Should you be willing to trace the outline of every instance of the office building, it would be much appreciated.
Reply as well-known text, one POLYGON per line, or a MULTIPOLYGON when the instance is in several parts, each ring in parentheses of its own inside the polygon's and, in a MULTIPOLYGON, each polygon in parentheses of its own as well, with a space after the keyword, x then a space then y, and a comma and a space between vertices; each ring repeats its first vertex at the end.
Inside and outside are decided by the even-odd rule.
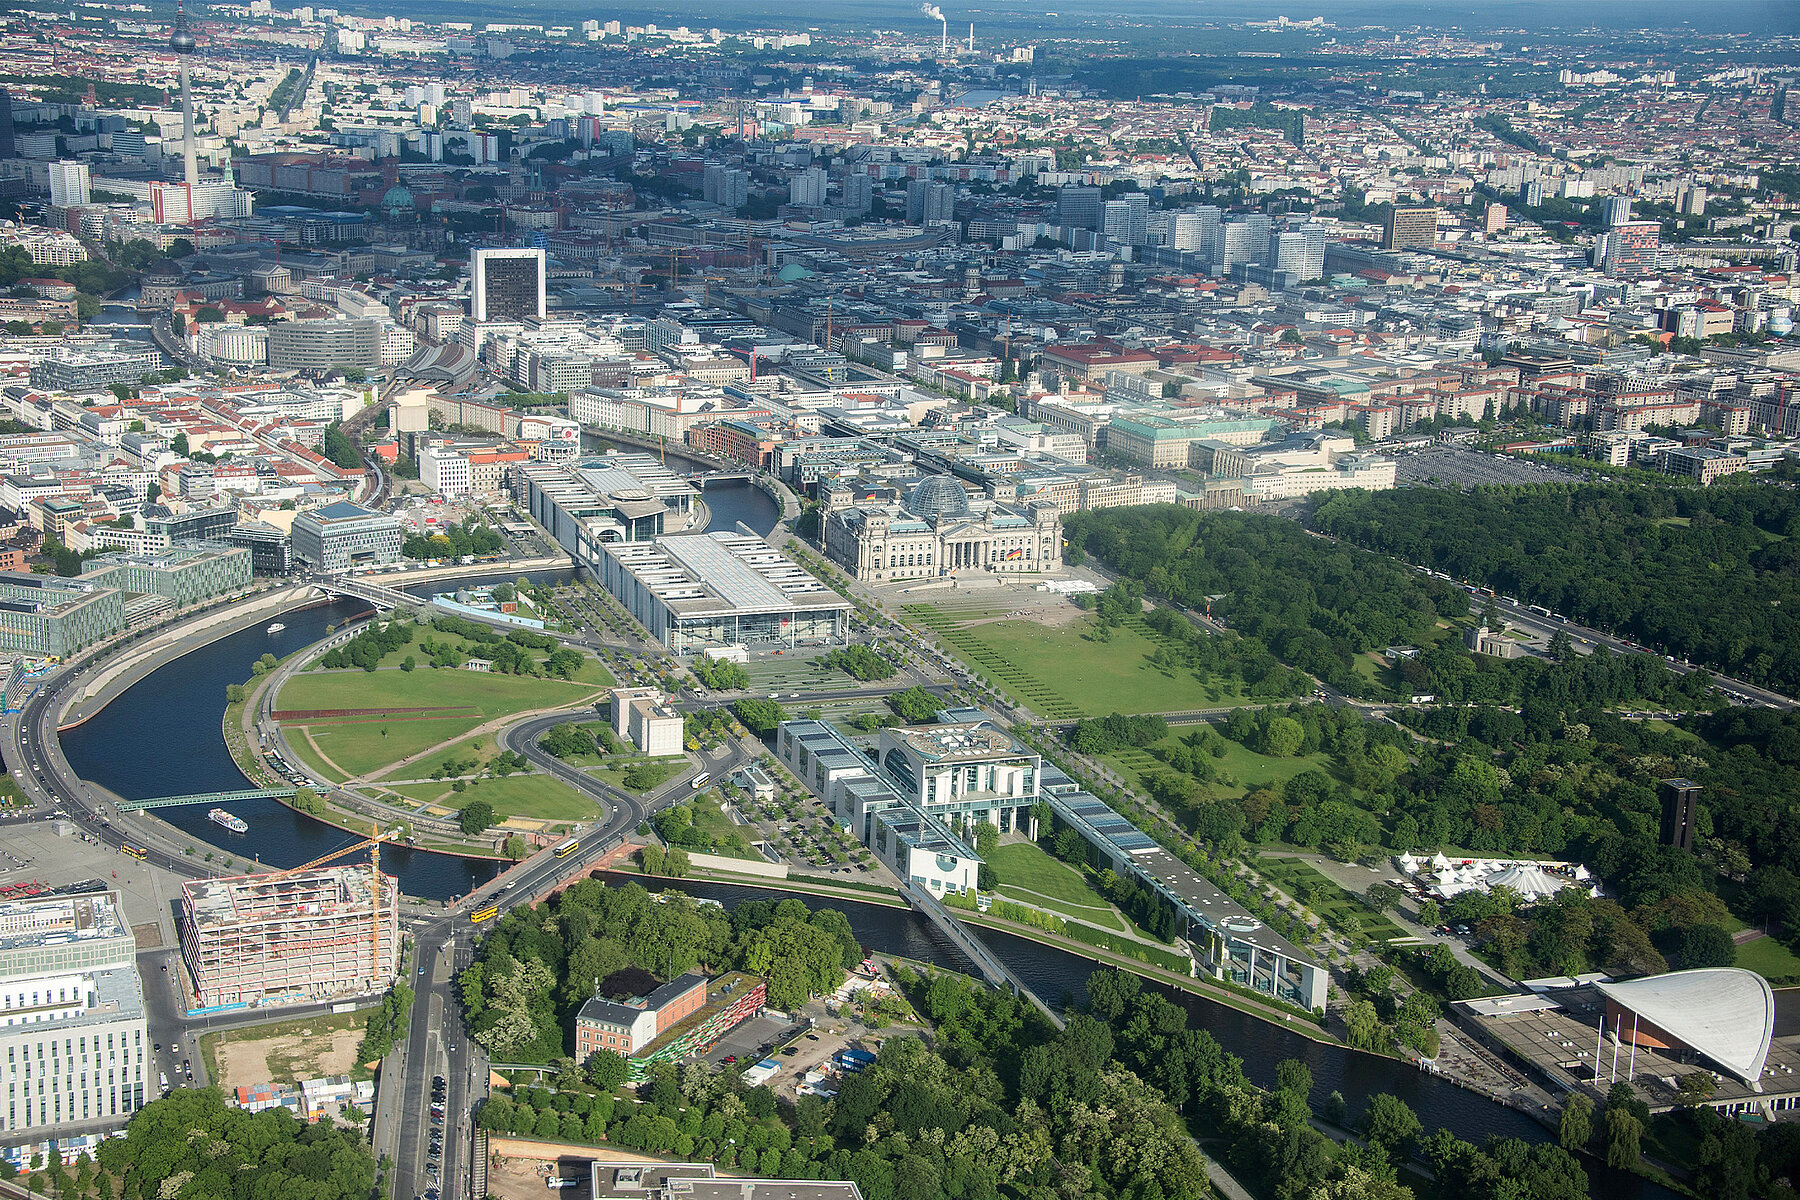
POLYGON ((608 1050, 625 1057, 634 1055, 705 1005, 708 980, 702 974, 687 973, 650 991, 647 995, 612 1001, 596 994, 583 1003, 576 1016, 576 1060, 583 1061, 596 1050, 608 1050))
POLYGON ((790 203, 801 206, 815 207, 824 206, 827 190, 827 173, 823 168, 811 167, 789 178, 789 193, 790 203))
POLYGON ((472 440, 464 438, 434 437, 418 439, 415 452, 423 484, 447 498, 474 497, 491 500, 510 488, 513 469, 532 460, 532 455, 526 448, 502 442, 472 440))
POLYGON ((1608 277, 1635 277, 1654 273, 1658 267, 1661 226, 1657 221, 1630 221, 1606 231, 1603 235, 1603 245, 1600 250, 1600 266, 1608 277))
MULTIPOLYGON (((883 859, 900 878, 927 895, 963 894, 977 886, 981 860, 968 841, 950 828, 952 822, 966 829, 970 824, 968 812, 946 803, 942 813, 928 809, 915 794, 905 794, 899 777, 892 777, 834 726, 815 720, 784 721, 777 735, 777 757, 818 795, 837 821, 883 859)), ((928 736, 935 727, 897 731, 928 736)))
POLYGON ((1099 228, 1102 213, 1103 193, 1099 187, 1071 184, 1062 186, 1058 191, 1057 218, 1059 225, 1066 228, 1093 229, 1099 228))
POLYGON ((1215 274, 1229 274, 1236 266, 1262 263, 1267 259, 1270 235, 1270 218, 1265 214, 1250 214, 1241 218, 1223 221, 1214 228, 1210 264, 1215 274))
POLYGON ((238 514, 234 505, 226 504, 215 507, 191 509, 178 513, 159 506, 143 515, 142 523, 146 533, 162 537, 163 545, 188 541, 210 541, 224 538, 236 526, 238 514))
POLYGON ((88 581, 22 572, 0 572, 0 650, 32 655, 64 657, 122 630, 127 620, 126 600, 120 591, 88 581))
POLYGON ((1114 200, 1105 201, 1102 206, 1101 231, 1111 240, 1121 245, 1142 246, 1148 242, 1149 196, 1142 192, 1130 192, 1114 200))
POLYGON ((116 383, 138 384, 144 375, 164 368, 163 356, 153 344, 111 341, 95 345, 59 346, 29 368, 29 381, 33 387, 50 391, 101 392, 116 383))
POLYGON ((224 535, 224 540, 230 544, 243 547, 249 551, 252 571, 257 575, 286 575, 293 571, 292 541, 288 532, 261 521, 252 521, 237 525, 224 535))
POLYGON ((1438 209, 1431 206, 1407 206, 1395 204, 1392 208, 1385 224, 1382 249, 1390 251, 1413 248, 1430 249, 1436 246, 1438 209))
POLYGON ((866 215, 871 211, 873 200, 873 181, 870 176, 860 173, 853 173, 845 177, 842 184, 842 204, 844 208, 857 215, 866 215))
POLYGON ((10 159, 16 156, 11 97, 8 89, 0 88, 0 160, 10 159))
POLYGON ((1173 917, 1172 932, 1188 941, 1197 969, 1216 978, 1226 979, 1307 1010, 1322 1010, 1327 1002, 1328 972, 1309 956, 1222 893, 1214 883, 1199 874, 1097 798, 1084 791, 1058 767, 1044 765, 1040 788, 1058 827, 1072 829, 1086 842, 1092 863, 1143 885, 1169 906, 1173 917))
POLYGON ((268 327, 267 354, 270 368, 274 370, 296 370, 318 372, 349 368, 375 369, 381 366, 382 335, 380 322, 374 318, 353 318, 344 317, 321 320, 296 320, 280 321, 268 327))
POLYGON ((48 172, 52 207, 64 208, 85 206, 91 203, 91 180, 89 167, 83 163, 72 161, 59 161, 48 164, 48 172))
POLYGON ((594 1200, 746 1200, 746 1192, 754 1190, 766 1191, 776 1200, 862 1200, 856 1183, 777 1179, 765 1179, 749 1185, 737 1178, 717 1178, 711 1163, 623 1163, 596 1161, 590 1163, 586 1174, 594 1200))
POLYGON ((61 1125, 106 1122, 121 1124, 155 1095, 143 991, 136 967, 136 945, 115 891, 74 896, 48 896, 0 901, 0 1049, 8 1065, 6 1107, 0 1110, 0 1133, 47 1132, 61 1125))
POLYGON ((368 510, 347 502, 338 502, 300 513, 292 523, 293 556, 297 565, 329 573, 398 562, 401 556, 404 535, 396 518, 368 510))
POLYGON ((685 722, 683 714, 668 703, 666 697, 654 687, 614 688, 610 703, 611 724, 616 736, 630 741, 641 753, 654 757, 679 755, 682 751, 685 722))
POLYGON ((399 943, 398 884, 392 877, 381 876, 378 896, 369 865, 352 865, 307 871, 206 879, 184 883, 179 918, 182 949, 201 1004, 294 1003, 379 993, 395 981, 399 943))
POLYGON ((767 647, 845 644, 851 603, 758 537, 715 531, 663 537, 647 542, 607 542, 599 545, 600 560, 595 566, 602 583, 646 630, 678 655, 724 645, 767 647))
POLYGON ((906 220, 912 224, 929 224, 953 219, 955 191, 952 185, 921 179, 916 179, 908 182, 906 220))
POLYGON ((1662 844, 1690 851, 1694 849, 1696 810, 1702 787, 1688 778, 1670 778, 1660 781, 1662 807, 1660 838, 1662 844))
POLYGON ((480 248, 473 251, 471 259, 472 289, 472 319, 477 322, 520 321, 528 317, 542 320, 546 313, 546 257, 543 249, 514 249, 480 248))
POLYGON ((705 168, 702 181, 703 200, 734 210, 748 203, 749 172, 720 165, 711 165, 705 168))
POLYGON ((126 592, 163 596, 178 608, 249 587, 252 581, 251 553, 248 549, 220 544, 211 546, 189 545, 145 553, 103 556, 84 562, 82 578, 126 592))
POLYGON ((1632 202, 1630 196, 1618 195, 1606 198, 1604 212, 1605 224, 1607 228, 1616 228, 1632 221, 1631 212, 1632 202))
POLYGON ((613 541, 642 542, 661 536, 667 527, 684 528, 699 492, 690 482, 668 470, 652 456, 641 454, 613 454, 561 463, 528 463, 517 468, 515 479, 524 489, 523 499, 531 515, 576 561, 594 567, 601 559, 600 543, 613 541))

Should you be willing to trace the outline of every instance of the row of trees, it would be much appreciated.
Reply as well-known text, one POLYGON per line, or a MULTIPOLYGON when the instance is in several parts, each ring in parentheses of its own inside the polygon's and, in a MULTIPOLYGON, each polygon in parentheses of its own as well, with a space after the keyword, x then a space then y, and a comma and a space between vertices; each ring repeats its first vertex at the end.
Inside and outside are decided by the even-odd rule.
POLYGON ((872 681, 888 679, 897 674, 898 668, 890 661, 866 645, 856 644, 829 652, 819 660, 825 666, 841 670, 857 680, 872 681))
POLYGON ((504 547, 501 535, 472 516, 462 523, 446 525, 431 534, 416 533, 405 537, 401 551, 406 557, 419 560, 485 556, 499 553, 504 547))
POLYGON ((716 690, 743 690, 750 687, 750 678, 743 665, 724 659, 701 654, 695 658, 692 668, 693 673, 703 686, 716 690))

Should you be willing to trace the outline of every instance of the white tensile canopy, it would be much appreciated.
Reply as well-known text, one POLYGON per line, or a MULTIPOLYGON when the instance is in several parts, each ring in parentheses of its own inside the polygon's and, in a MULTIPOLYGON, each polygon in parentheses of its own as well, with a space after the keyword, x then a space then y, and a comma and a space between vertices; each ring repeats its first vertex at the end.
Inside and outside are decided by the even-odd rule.
POLYGON ((1566 885, 1566 881, 1554 876, 1534 865, 1515 864, 1488 874, 1483 882, 1488 889, 1503 886, 1512 890, 1528 901, 1536 900, 1553 895, 1566 885))

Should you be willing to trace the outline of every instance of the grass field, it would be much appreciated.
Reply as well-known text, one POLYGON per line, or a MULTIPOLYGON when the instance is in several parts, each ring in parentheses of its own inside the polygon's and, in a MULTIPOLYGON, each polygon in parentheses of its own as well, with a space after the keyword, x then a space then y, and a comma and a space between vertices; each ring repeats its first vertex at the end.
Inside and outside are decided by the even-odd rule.
POLYGON ((1344 927, 1347 919, 1354 920, 1357 929, 1373 941, 1381 942, 1406 935, 1403 929, 1384 915, 1374 913, 1339 885, 1302 860, 1291 857, 1261 857, 1254 862, 1255 869, 1283 890, 1340 928, 1344 927), (1308 902, 1300 892, 1309 886, 1318 888, 1322 899, 1308 902))
MULTIPOLYGON (((378 665, 379 670, 398 668, 407 657, 413 657, 419 669, 428 670, 428 657, 419 650, 419 641, 427 638, 437 644, 455 647, 464 657, 484 657, 478 643, 455 634, 449 634, 434 630, 424 630, 416 634, 413 642, 383 656, 378 665)), ((591 684, 597 686, 609 686, 615 682, 609 671, 593 656, 584 653, 582 667, 576 674, 574 682, 591 684)), ((540 665, 547 659, 548 652, 531 650, 534 660, 540 665)))
MULTIPOLYGON (((1214 762, 1221 774, 1237 781, 1235 785, 1220 783, 1211 785, 1219 796, 1241 795, 1262 786, 1281 783, 1312 768, 1329 772, 1330 757, 1323 754, 1281 758, 1264 756, 1226 738, 1226 754, 1214 762)), ((1133 788, 1141 788, 1143 775, 1171 769, 1147 749, 1128 748, 1107 753, 1101 757, 1121 772, 1133 788)), ((1159 745, 1171 745, 1187 732, 1187 728, 1177 727, 1159 745)))
POLYGON ((1103 642, 1093 637, 1094 619, 1088 616, 1058 628, 1024 620, 999 620, 976 624, 988 611, 911 604, 903 610, 910 620, 930 630, 980 673, 990 678, 1045 717, 1060 719, 1127 713, 1185 710, 1239 702, 1241 695, 1233 681, 1198 679, 1189 671, 1162 672, 1148 661, 1159 645, 1141 620, 1128 621, 1103 642))
POLYGON ((999 847, 990 859, 1000 879, 999 892, 1009 898, 1056 911, 1067 917, 1113 930, 1124 930, 1127 924, 1101 895, 1090 887, 1079 871, 1048 854, 1035 844, 1020 842, 999 847))
POLYGON ((651 791, 677 774, 687 766, 687 759, 674 757, 647 760, 640 758, 617 762, 615 766, 610 763, 592 771, 590 773, 623 790, 634 791, 625 785, 624 776, 631 767, 640 763, 649 762, 655 767, 651 782, 635 794, 651 791))
POLYGON ((1774 937, 1764 937, 1737 946, 1735 965, 1755 972, 1771 982, 1800 980, 1800 958, 1774 937))
MULTIPOLYGON (((472 671, 422 669, 413 671, 342 671, 297 675, 282 687, 276 707, 288 709, 325 709, 455 707, 461 710, 454 716, 415 719, 405 716, 348 718, 338 721, 289 722, 289 740, 305 750, 304 730, 310 733, 319 750, 351 775, 365 775, 438 744, 466 734, 489 719, 517 712, 574 703, 595 694, 593 685, 472 671)), ((426 775, 435 764, 417 764, 426 775)), ((311 754, 304 757, 322 767, 311 754)))
MULTIPOLYGON (((481 723, 481 718, 470 717, 461 719, 383 720, 378 718, 334 723, 315 723, 304 726, 322 753, 352 775, 364 775, 444 741, 466 733, 481 723)), ((435 756, 432 761, 416 764, 420 774, 428 774, 441 759, 435 756)), ((290 728, 289 739, 294 741, 295 733, 290 728)))
POLYGON ((516 774, 471 783, 463 792, 455 792, 448 783, 432 782, 402 785, 391 790, 421 802, 438 804, 456 810, 475 800, 487 801, 500 816, 514 816, 561 821, 580 821, 593 819, 600 812, 594 802, 548 775, 540 774, 516 774))

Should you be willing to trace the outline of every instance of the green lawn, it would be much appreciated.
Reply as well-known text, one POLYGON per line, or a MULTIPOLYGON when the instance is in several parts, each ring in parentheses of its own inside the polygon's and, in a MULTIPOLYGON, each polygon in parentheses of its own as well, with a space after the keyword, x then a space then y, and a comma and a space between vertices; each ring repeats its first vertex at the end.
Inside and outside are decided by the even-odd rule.
POLYGON ((403 785, 390 790, 418 801, 438 804, 458 810, 473 800, 487 801, 501 817, 514 816, 571 822, 596 819, 600 812, 594 802, 546 774, 523 774, 473 782, 462 792, 454 792, 448 782, 403 785))
POLYGON ((1800 980, 1800 958, 1774 937, 1764 937, 1737 946, 1735 965, 1755 972, 1771 982, 1800 980))
MULTIPOLYGON (((321 752, 353 776, 365 775, 444 741, 466 733, 482 723, 479 717, 440 719, 390 719, 373 718, 335 723, 315 723, 305 726, 321 752)), ((427 776, 448 753, 405 769, 427 776)), ((288 734, 290 742, 301 740, 298 731, 290 727, 288 734)))
POLYGON ((1011 898, 1055 910, 1073 918, 1117 930, 1125 927, 1108 902, 1088 884, 1084 876, 1075 868, 1055 858, 1033 843, 1019 842, 998 847, 989 860, 1000 879, 1000 892, 1011 898))
POLYGON ((287 709, 398 708, 440 706, 465 706, 489 718, 534 708, 552 708, 586 699, 597 689, 577 683, 475 671, 422 668, 414 671, 368 672, 357 670, 305 674, 291 680, 282 688, 276 707, 287 709))
MULTIPOLYGON (((322 752, 350 774, 364 775, 445 741, 461 737, 489 719, 517 712, 576 703, 593 695, 595 688, 572 682, 459 670, 422 669, 411 671, 338 671, 297 676, 283 685, 275 707, 287 710, 452 707, 462 710, 458 716, 415 718, 404 714, 304 723, 322 752)), ((289 741, 304 745, 300 727, 289 730, 289 741)), ((437 764, 417 764, 425 775, 437 764)))
POLYGON ((651 781, 636 794, 651 791, 679 773, 688 765, 686 757, 667 757, 656 759, 634 759, 601 766, 590 773, 623 790, 633 791, 624 784, 624 776, 632 766, 646 762, 651 763, 654 769, 651 781))
POLYGON ((1349 892, 1308 863, 1293 857, 1265 857, 1254 860, 1254 869, 1289 895, 1341 927, 1346 918, 1352 918, 1359 930, 1373 941, 1384 941, 1405 935, 1403 929, 1386 916, 1374 913, 1349 892), (1301 893, 1309 887, 1317 889, 1318 900, 1309 901, 1301 893))
POLYGON ((497 733, 485 732, 461 740, 432 755, 429 759, 396 773, 395 778, 418 778, 428 776, 447 760, 466 761, 472 759, 477 760, 476 772, 482 770, 498 754, 497 733))
MULTIPOLYGON (((1312 768, 1330 772, 1330 756, 1323 754, 1278 758, 1263 755, 1225 738, 1226 754, 1214 762, 1221 776, 1221 781, 1211 785, 1219 796, 1240 796, 1260 786, 1281 783, 1312 768), (1223 783, 1224 776, 1236 780, 1235 785, 1223 783)), ((1120 772, 1132 787, 1141 789, 1144 775, 1171 769, 1146 749, 1130 748, 1106 753, 1102 758, 1120 772)), ((1176 727, 1159 745, 1172 745, 1189 731, 1187 727, 1176 727)))
POLYGON ((1201 680, 1185 669, 1166 674, 1149 663, 1159 643, 1132 623, 1115 629, 1104 642, 1094 637, 1094 618, 1086 617, 1063 627, 1051 627, 1019 619, 964 625, 965 613, 917 605, 906 608, 907 616, 927 627, 972 666, 1043 715, 1055 718, 1195 709, 1236 703, 1242 698, 1234 680, 1201 680))

